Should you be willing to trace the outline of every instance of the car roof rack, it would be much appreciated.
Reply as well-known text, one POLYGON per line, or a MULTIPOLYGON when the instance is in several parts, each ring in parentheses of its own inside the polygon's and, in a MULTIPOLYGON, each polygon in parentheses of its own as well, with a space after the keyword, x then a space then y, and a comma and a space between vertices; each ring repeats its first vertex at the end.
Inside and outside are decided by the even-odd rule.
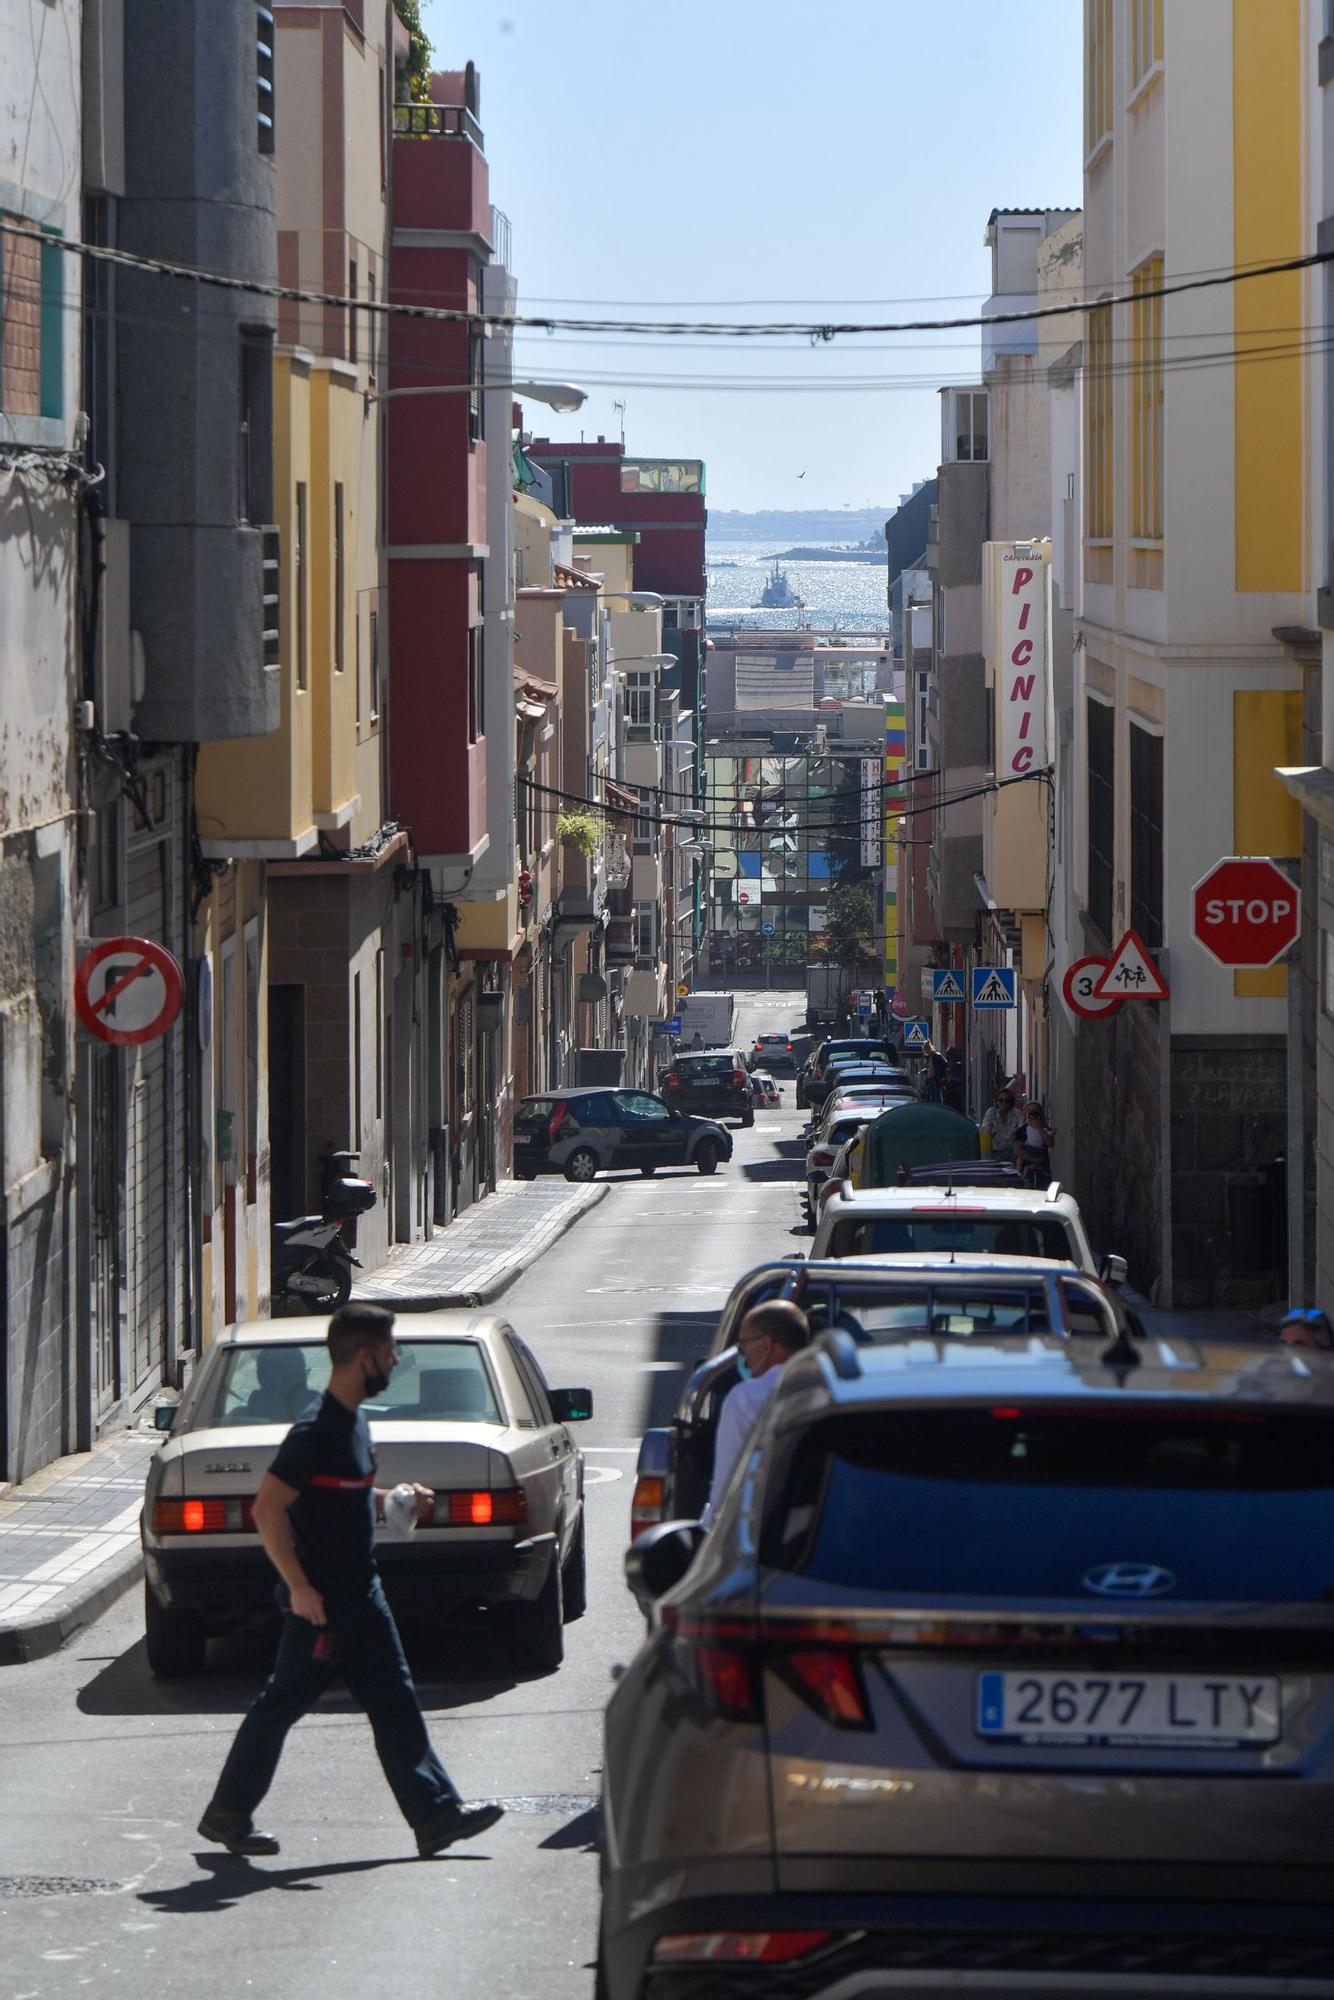
POLYGON ((860 1355, 857 1344, 845 1328, 836 1326, 825 1331, 821 1336, 821 1341, 829 1355, 836 1374, 841 1380, 852 1381, 860 1379, 863 1373, 860 1355))
POLYGON ((1060 1181, 1052 1180, 1046 1190, 1045 1197, 1048 1202, 1055 1202, 1061 1198, 1063 1191, 1060 1181))

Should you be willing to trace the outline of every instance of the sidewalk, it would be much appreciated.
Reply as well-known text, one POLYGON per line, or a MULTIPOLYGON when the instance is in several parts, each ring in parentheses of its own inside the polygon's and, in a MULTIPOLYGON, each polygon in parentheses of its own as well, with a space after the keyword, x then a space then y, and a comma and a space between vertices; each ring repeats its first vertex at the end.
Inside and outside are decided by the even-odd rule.
MULTIPOLYGON (((150 1406, 139 1426, 109 1434, 93 1450, 57 1461, 20 1485, 0 1485, 0 1666, 37 1659, 55 1651, 137 1582, 142 1570, 138 1521, 149 1460, 159 1441, 150 1406)), ((606 1182, 576 1187, 555 1179, 508 1183, 467 1211, 432 1243, 396 1248, 385 1265, 364 1276, 353 1297, 404 1312, 491 1303, 579 1218, 611 1192, 606 1182)))

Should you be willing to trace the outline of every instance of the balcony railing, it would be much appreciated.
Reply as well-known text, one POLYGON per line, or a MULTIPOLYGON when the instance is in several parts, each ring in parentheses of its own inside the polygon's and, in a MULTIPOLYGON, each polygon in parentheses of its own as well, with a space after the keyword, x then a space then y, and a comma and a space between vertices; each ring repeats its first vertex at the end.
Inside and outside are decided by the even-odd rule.
POLYGON ((430 103, 404 102, 394 106, 394 136, 430 139, 443 138, 468 138, 480 149, 484 144, 482 128, 472 112, 461 106, 443 106, 430 103))
POLYGON ((262 578, 263 600, 262 655, 265 668, 276 667, 280 664, 281 563, 281 537, 278 527, 266 527, 262 535, 262 578))

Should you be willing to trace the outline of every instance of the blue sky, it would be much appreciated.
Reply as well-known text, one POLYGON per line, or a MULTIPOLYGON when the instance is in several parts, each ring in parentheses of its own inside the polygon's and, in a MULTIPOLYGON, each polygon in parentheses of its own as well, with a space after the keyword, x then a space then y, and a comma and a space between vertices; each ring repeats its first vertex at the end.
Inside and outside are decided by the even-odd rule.
MULTIPOLYGON (((974 311, 989 287, 983 232, 993 206, 1077 206, 1081 197, 1081 6, 1069 0, 1030 15, 980 0, 587 0, 425 0, 423 16, 438 68, 478 64, 493 201, 511 217, 521 310, 619 318, 890 319, 974 311)), ((629 450, 706 459, 711 507, 882 505, 936 468, 939 426, 936 384, 976 373, 976 336, 931 333, 820 344, 531 334, 519 347, 516 374, 585 383, 590 401, 574 420, 531 413, 538 432, 616 435, 622 398, 629 450), (908 385, 824 390, 839 378, 909 378, 908 385)))

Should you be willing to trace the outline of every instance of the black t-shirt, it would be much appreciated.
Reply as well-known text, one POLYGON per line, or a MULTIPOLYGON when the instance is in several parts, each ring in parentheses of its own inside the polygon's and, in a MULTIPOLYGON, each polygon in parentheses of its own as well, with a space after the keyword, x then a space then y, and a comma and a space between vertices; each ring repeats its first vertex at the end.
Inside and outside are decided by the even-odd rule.
POLYGON ((375 1576, 374 1479, 376 1464, 367 1421, 362 1411, 351 1412, 327 1391, 312 1414, 292 1425, 270 1468, 275 1477, 300 1493, 290 1512, 297 1553, 311 1583, 321 1592, 360 1596, 368 1591, 375 1576))

